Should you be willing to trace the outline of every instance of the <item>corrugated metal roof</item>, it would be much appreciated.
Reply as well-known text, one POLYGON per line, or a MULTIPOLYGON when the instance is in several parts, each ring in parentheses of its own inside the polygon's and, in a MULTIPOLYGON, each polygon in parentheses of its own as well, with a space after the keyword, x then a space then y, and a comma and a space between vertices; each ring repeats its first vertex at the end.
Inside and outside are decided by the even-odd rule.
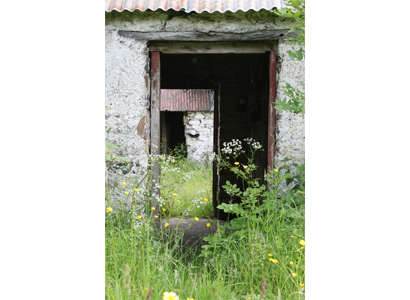
POLYGON ((120 12, 125 10, 132 11, 137 10, 144 11, 148 9, 153 10, 161 9, 165 11, 169 9, 173 9, 177 11, 184 10, 188 13, 194 11, 198 13, 206 11, 210 13, 217 11, 223 13, 227 11, 235 12, 241 10, 245 12, 252 9, 256 11, 263 9, 271 10, 275 7, 278 9, 285 7, 281 0, 105 0, 105 11, 110 12, 115 9, 120 12))
POLYGON ((160 111, 214 111, 214 90, 194 89, 184 90, 178 89, 161 89, 161 96, 160 111))

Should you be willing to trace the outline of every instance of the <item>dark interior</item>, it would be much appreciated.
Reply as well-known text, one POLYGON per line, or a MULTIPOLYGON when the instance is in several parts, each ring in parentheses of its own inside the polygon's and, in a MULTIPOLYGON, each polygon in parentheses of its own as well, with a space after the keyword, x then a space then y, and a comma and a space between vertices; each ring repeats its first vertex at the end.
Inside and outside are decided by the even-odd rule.
POLYGON ((169 154, 169 149, 175 149, 178 144, 185 144, 185 127, 183 121, 184 116, 184 112, 174 112, 166 111, 161 113, 161 118, 166 119, 162 123, 163 127, 165 123, 165 128, 161 128, 162 136, 161 134, 162 146, 161 153, 169 154))
MULTIPOLYGON (((190 54, 179 55, 173 54, 162 54, 160 59, 161 63, 161 89, 215 89, 215 128, 214 151, 219 152, 224 142, 229 142, 233 139, 240 139, 243 143, 244 138, 252 137, 263 145, 264 152, 258 151, 254 162, 259 168, 252 174, 256 178, 263 178, 267 168, 268 106, 269 70, 269 57, 267 52, 266 54, 190 54), (218 141, 218 127, 220 132, 218 141)), ((228 170, 220 170, 219 177, 214 165, 214 194, 213 200, 215 216, 223 220, 233 217, 216 208, 220 203, 230 203, 231 197, 225 193, 221 187, 228 180, 232 183, 240 183, 232 172, 228 170)), ((240 163, 247 164, 246 156, 237 159, 240 163)), ((240 199, 233 199, 232 203, 238 203, 240 199)))

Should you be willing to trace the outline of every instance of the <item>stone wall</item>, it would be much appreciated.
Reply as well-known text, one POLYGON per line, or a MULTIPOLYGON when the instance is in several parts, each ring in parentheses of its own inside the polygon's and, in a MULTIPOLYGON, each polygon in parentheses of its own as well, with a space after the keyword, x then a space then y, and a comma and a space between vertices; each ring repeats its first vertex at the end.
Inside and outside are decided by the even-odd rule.
MULTIPOLYGON (((301 114, 296 114, 280 110, 276 110, 276 140, 275 155, 276 167, 283 165, 282 161, 286 158, 291 159, 290 163, 295 163, 302 164, 305 160, 305 123, 301 114)), ((293 61, 286 52, 289 50, 297 50, 297 46, 286 44, 285 41, 280 41, 278 50, 279 62, 277 69, 277 86, 279 87, 277 90, 277 99, 284 99, 285 95, 282 86, 288 83, 292 86, 302 90, 300 83, 305 81, 305 68, 304 61, 293 61)), ((285 184, 282 184, 281 188, 284 189, 286 188, 285 184)))
POLYGON ((187 155, 188 159, 191 159, 202 164, 206 162, 210 162, 212 158, 213 146, 213 137, 214 129, 213 125, 214 119, 214 112, 208 112, 202 111, 200 112, 187 112, 186 115, 185 133, 187 149, 187 155))

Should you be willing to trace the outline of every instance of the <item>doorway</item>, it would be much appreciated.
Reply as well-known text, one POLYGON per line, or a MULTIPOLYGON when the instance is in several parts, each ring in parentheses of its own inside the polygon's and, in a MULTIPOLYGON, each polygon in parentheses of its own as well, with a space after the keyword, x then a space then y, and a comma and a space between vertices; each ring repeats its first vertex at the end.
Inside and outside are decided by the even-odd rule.
POLYGON ((178 147, 185 147, 186 143, 185 134, 184 117, 184 112, 164 111, 161 114, 161 154, 170 154, 170 150, 172 150, 178 147))
MULTIPOLYGON (((229 142, 233 139, 243 140, 250 137, 259 142, 266 151, 259 152, 255 158, 255 163, 259 166, 252 176, 263 179, 268 167, 268 151, 273 150, 272 143, 270 144, 268 135, 273 131, 271 114, 274 109, 268 110, 272 96, 276 90, 272 91, 271 52, 254 54, 161 54, 160 59, 161 89, 213 89, 215 93, 214 126, 214 153, 219 154, 223 143, 229 142)), ((228 181, 234 184, 241 184, 230 170, 219 170, 214 162, 212 181, 212 199, 214 211, 214 217, 224 220, 231 216, 216 208, 220 203, 238 203, 239 199, 233 198, 227 194, 221 186, 228 181)), ((240 158, 240 163, 247 164, 246 158, 240 158)))

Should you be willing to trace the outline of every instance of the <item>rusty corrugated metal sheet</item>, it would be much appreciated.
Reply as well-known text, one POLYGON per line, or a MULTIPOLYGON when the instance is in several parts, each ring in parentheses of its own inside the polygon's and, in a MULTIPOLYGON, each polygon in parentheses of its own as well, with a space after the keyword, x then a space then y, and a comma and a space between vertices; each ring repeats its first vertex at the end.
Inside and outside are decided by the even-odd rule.
POLYGON ((105 11, 110 12, 115 9, 120 12, 125 10, 132 11, 137 10, 144 11, 148 9, 153 10, 161 9, 165 11, 169 9, 173 9, 177 11, 182 10, 188 13, 194 11, 198 13, 206 11, 210 13, 217 11, 223 13, 227 11, 235 12, 241 10, 245 12, 251 9, 257 11, 264 9, 269 10, 275 7, 278 9, 285 7, 282 0, 105 0, 105 11))
POLYGON ((160 111, 214 111, 214 90, 192 89, 186 90, 176 89, 161 89, 161 96, 160 111))

